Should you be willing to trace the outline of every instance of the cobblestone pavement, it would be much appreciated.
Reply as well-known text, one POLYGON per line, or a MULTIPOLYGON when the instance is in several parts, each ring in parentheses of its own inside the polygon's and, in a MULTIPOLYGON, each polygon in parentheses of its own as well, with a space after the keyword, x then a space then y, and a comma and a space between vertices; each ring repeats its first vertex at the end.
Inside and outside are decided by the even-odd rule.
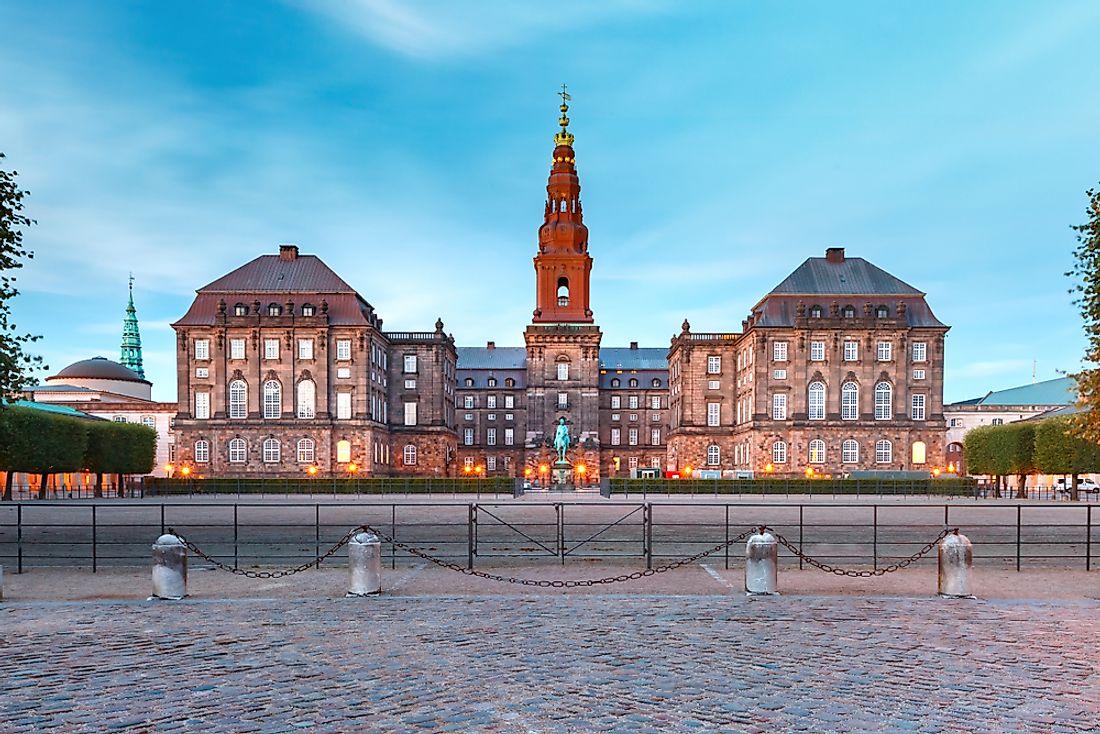
POLYGON ((745 598, 740 596, 386 597, 362 600, 272 600, 159 603, 29 603, 0 605, 0 665, 7 689, 0 699, 0 730, 7 732, 71 731, 332 732, 503 732, 523 734, 600 731, 640 734, 657 732, 1100 732, 1100 604, 918 600, 883 598, 745 598))

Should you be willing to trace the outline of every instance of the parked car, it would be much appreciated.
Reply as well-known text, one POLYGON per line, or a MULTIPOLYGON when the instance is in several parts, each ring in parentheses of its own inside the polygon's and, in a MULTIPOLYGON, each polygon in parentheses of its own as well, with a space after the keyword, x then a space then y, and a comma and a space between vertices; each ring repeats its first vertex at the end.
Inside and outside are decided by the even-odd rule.
MULTIPOLYGON (((1079 493, 1100 493, 1100 487, 1095 480, 1087 477, 1078 478, 1078 483, 1077 487, 1079 493)), ((1067 493, 1071 491, 1072 481, 1067 478, 1061 478, 1055 481, 1055 491, 1067 493)))

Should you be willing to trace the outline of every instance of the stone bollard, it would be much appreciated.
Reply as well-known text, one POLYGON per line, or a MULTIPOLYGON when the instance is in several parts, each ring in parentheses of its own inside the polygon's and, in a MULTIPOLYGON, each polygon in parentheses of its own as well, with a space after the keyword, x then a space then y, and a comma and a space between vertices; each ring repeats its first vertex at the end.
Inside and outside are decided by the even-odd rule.
POLYGON ((777 575, 778 569, 778 543, 774 535, 762 528, 760 533, 752 535, 746 543, 745 590, 749 595, 778 595, 777 575))
POLYGON ((187 548, 176 535, 164 534, 158 538, 152 547, 153 566, 152 570, 153 590, 152 599, 179 600, 187 596, 187 548))
POLYGON ((345 598, 368 596, 381 594, 381 544, 379 538, 372 533, 362 531, 355 534, 348 543, 349 569, 349 587, 345 598))
POLYGON ((938 595, 942 597, 955 598, 973 598, 971 591, 972 545, 968 538, 957 531, 944 537, 938 545, 938 595))

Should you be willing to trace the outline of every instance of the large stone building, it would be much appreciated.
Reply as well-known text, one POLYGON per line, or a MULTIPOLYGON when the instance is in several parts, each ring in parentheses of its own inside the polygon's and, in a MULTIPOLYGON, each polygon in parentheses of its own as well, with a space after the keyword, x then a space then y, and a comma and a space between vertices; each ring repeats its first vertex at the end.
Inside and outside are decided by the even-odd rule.
POLYGON ((708 472, 707 476, 734 476, 736 472, 789 474, 884 470, 925 470, 942 464, 944 336, 948 328, 936 319, 921 292, 862 259, 846 257, 842 248, 830 248, 824 258, 810 258, 757 304, 739 332, 692 333, 687 322, 668 348, 604 347, 593 309, 590 281, 592 266, 567 105, 562 104, 535 258, 535 309, 520 346, 457 347, 438 321, 434 332, 386 333, 372 306, 317 258, 287 244, 200 289, 191 309, 174 327, 178 333, 180 461, 192 463, 200 474, 294 475, 303 472, 430 475, 497 474, 547 480, 555 426, 564 418, 574 445, 569 454, 577 482, 646 470, 708 472))

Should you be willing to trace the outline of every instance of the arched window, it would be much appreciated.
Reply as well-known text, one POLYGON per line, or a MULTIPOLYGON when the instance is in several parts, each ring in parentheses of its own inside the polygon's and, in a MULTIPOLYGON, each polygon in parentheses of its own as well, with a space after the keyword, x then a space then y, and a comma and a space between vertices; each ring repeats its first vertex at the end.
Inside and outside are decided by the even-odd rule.
POLYGON ((720 447, 715 444, 710 444, 707 449, 707 465, 712 466, 717 466, 720 462, 720 447))
POLYGON ((263 463, 278 463, 281 458, 281 453, 280 444, 278 440, 274 438, 268 438, 263 441, 262 448, 263 463))
POLYGON ((814 439, 809 442, 808 461, 812 464, 821 464, 825 463, 825 456, 826 446, 824 441, 819 439, 814 439))
POLYGON ((651 382, 651 386, 654 388, 660 388, 661 384, 660 379, 658 378, 654 378, 651 382))
POLYGON ((299 382, 297 389, 297 417, 300 419, 311 419, 315 417, 316 404, 315 391, 316 393, 315 383, 311 380, 306 379, 299 382))
POLYGON ((471 378, 465 378, 464 382, 464 386, 467 387, 473 387, 474 385, 474 380, 471 378))
POLYGON ((281 315, 282 311, 282 307, 274 303, 270 303, 267 308, 267 312, 269 316, 277 316, 281 315))
POLYGON ((234 419, 243 419, 247 417, 247 384, 242 380, 232 380, 229 386, 229 418, 234 419))
POLYGON ((315 460, 315 444, 312 438, 302 438, 297 443, 297 461, 300 463, 313 463, 315 460))
POLYGON ((240 438, 234 438, 229 441, 228 446, 228 459, 230 463, 245 463, 247 459, 247 455, 246 442, 240 438))
POLYGON ((302 316, 306 317, 310 317, 315 315, 315 307, 311 304, 307 303, 303 305, 301 311, 302 316))
POLYGON ((876 308, 876 317, 881 319, 889 317, 889 308, 883 305, 881 305, 876 308))
POLYGON ((497 382, 496 378, 489 377, 487 383, 488 387, 495 387, 497 386, 497 382))
POLYGON ((611 385, 613 388, 617 388, 621 386, 621 381, 617 378, 613 378, 611 381, 611 385))
POLYGON ((815 319, 823 317, 823 308, 819 305, 814 305, 810 307, 809 313, 810 317, 815 319))
POLYGON ((569 279, 563 276, 558 279, 557 286, 557 300, 559 306, 568 306, 569 302, 569 279))
POLYGON ((515 385, 515 380, 512 378, 506 378, 505 381, 505 386, 508 387, 514 387, 515 385))
POLYGON ((628 383, 629 387, 634 388, 638 387, 639 384, 637 379, 635 378, 631 378, 628 383))
POLYGON ((859 416, 859 389, 857 383, 851 381, 843 383, 841 390, 841 418, 844 420, 857 420, 859 416))
POLYGON ((195 442, 194 449, 194 459, 196 463, 209 463, 209 442, 206 440, 199 440, 195 442))
POLYGON ((773 443, 772 450, 772 461, 776 464, 785 464, 787 461, 787 444, 782 441, 777 441, 773 443))
POLYGON ((892 445, 890 441, 884 439, 876 442, 875 447, 875 455, 876 463, 885 464, 892 463, 892 445))
POLYGON ((875 389, 875 420, 889 420, 893 418, 892 397, 892 388, 890 384, 884 381, 876 384, 875 389))
POLYGON ((234 316, 248 316, 248 308, 246 304, 242 303, 238 303, 234 305, 234 316))
POLYGON ((279 382, 275 380, 267 380, 263 386, 263 417, 266 419, 277 419, 281 418, 282 407, 281 402, 281 386, 279 382))
POLYGON ((917 441, 912 446, 912 464, 926 464, 926 444, 921 441, 917 441))
POLYGON ((843 318, 855 318, 856 313, 856 309, 851 305, 845 305, 842 311, 843 318))
POLYGON ((842 442, 842 463, 847 464, 857 464, 859 461, 859 445, 857 441, 853 439, 847 439, 842 442))
POLYGON ((347 463, 351 461, 351 446, 349 441, 345 440, 337 441, 336 450, 338 463, 347 463))
POLYGON ((404 446, 403 453, 403 462, 405 466, 415 466, 417 463, 417 447, 411 443, 404 446))
POLYGON ((823 382, 815 381, 808 386, 808 420, 825 420, 825 386, 823 382))

